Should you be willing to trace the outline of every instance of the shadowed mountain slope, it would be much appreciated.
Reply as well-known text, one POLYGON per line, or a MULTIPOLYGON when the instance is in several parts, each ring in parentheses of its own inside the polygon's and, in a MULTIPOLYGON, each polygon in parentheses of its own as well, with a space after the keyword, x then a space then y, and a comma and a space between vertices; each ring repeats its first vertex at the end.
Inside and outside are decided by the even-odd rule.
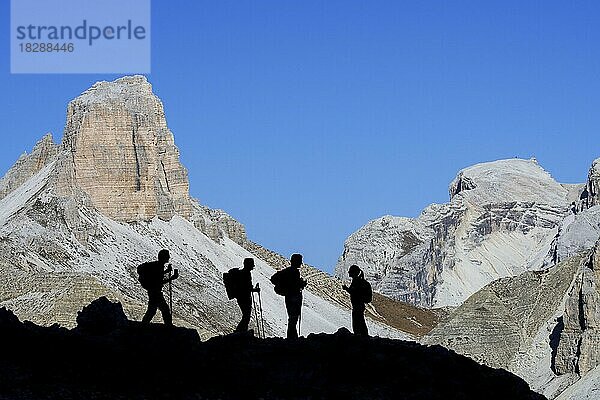
POLYGON ((56 327, 40 327, 30 323, 22 323, 9 311, 0 308, 0 336, 4 343, 11 343, 0 360, 0 397, 17 399, 173 398, 184 399, 327 399, 339 398, 353 399, 541 399, 545 398, 531 391, 523 380, 505 371, 480 365, 474 361, 438 346, 428 347, 414 343, 389 339, 355 337, 343 328, 335 334, 319 334, 291 341, 275 338, 261 340, 250 336, 230 335, 201 342, 195 330, 154 325, 147 326, 127 320, 120 304, 99 298, 78 314, 78 326, 72 330, 56 327))

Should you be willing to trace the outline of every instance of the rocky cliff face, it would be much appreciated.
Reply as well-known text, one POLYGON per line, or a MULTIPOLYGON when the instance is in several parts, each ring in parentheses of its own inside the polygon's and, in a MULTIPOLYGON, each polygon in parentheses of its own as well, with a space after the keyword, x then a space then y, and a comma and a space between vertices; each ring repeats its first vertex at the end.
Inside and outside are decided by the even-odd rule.
POLYGON ((589 208, 596 205, 600 204, 600 158, 595 160, 594 160, 588 174, 588 178, 584 189, 579 197, 579 201, 577 203, 579 209, 581 210, 589 208))
POLYGON ((581 267, 568 294, 561 323, 557 328, 558 342, 553 360, 553 369, 558 374, 575 373, 582 377, 600 364, 600 293, 599 289, 600 279, 600 243, 585 262, 581 264, 581 267))
POLYGON ((473 295, 451 313, 422 340, 428 344, 440 344, 487 365, 506 369, 524 378, 537 391, 552 399, 593 399, 600 387, 600 358, 599 343, 600 293, 599 288, 600 240, 592 250, 585 250, 543 271, 529 271, 518 276, 501 279, 488 285, 473 295))
POLYGON ((30 154, 24 153, 16 162, 0 181, 0 199, 4 198, 6 195, 14 190, 38 172, 56 157, 59 146, 53 142, 52 136, 49 132, 36 144, 30 154))
POLYGON ((450 203, 431 205, 416 219, 387 216, 369 223, 346 240, 343 252, 336 267, 336 274, 342 278, 350 265, 355 263, 362 267, 379 292, 401 300, 424 306, 456 306, 490 282, 499 278, 517 275, 525 271, 542 268, 561 222, 570 212, 569 207, 570 191, 558 183, 533 160, 512 159, 480 164, 461 170, 448 189, 451 197, 450 203))
POLYGON ((587 261, 586 254, 580 254, 543 271, 529 271, 515 277, 502 278, 489 284, 473 295, 451 313, 422 340, 426 344, 440 344, 487 365, 508 370, 526 379, 532 388, 552 398, 577 379, 574 375, 557 376, 552 369, 556 355, 557 329, 561 324, 565 301, 582 265, 587 261))
POLYGON ((114 220, 127 222, 151 219, 155 216, 168 221, 175 213, 188 218, 192 210, 186 169, 179 163, 179 152, 174 143, 173 135, 167 126, 162 103, 152 92, 152 88, 144 76, 123 77, 113 82, 98 82, 70 103, 67 110, 67 118, 62 147, 68 155, 61 163, 60 179, 64 193, 71 193, 75 186, 88 194, 95 208, 114 220))

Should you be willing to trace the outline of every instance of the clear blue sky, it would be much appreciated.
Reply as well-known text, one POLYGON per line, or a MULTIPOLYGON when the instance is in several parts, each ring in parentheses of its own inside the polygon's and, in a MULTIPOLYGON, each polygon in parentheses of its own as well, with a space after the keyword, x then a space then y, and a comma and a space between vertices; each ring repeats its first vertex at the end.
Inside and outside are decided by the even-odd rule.
MULTIPOLYGON (((148 77, 165 105, 167 120, 189 172, 191 193, 207 206, 224 209, 246 226, 249 238, 283 254, 302 251, 306 261, 330 272, 347 236, 369 220, 385 214, 416 216, 428 203, 448 201, 447 185, 460 168, 482 161, 514 157, 534 157, 561 182, 584 182, 590 162, 599 155, 600 99, 600 1, 526 1, 210 1, 154 0, 152 6, 152 72, 148 77)), ((0 149, 0 171, 6 171, 24 150, 28 150, 48 130, 61 140, 67 102, 98 80, 114 80, 114 75, 10 75, 9 70, 9 1, 0 1, 0 55, 0 121, 4 142, 0 149)))

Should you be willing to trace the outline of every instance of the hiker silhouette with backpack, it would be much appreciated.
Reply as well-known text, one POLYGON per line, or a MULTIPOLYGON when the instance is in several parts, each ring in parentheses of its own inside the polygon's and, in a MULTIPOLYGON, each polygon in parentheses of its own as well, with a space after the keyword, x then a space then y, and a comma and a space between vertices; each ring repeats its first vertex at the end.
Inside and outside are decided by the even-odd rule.
POLYGON ((368 336, 368 329, 365 320, 364 313, 366 308, 366 304, 372 302, 372 289, 370 283, 365 280, 363 271, 356 265, 350 266, 348 274, 352 278, 352 282, 350 286, 342 285, 342 288, 348 292, 350 296, 352 307, 352 328, 355 335, 364 336, 368 336))
POLYGON ((171 310, 164 297, 162 291, 163 285, 177 279, 179 275, 178 269, 173 269, 171 264, 166 265, 171 257, 167 249, 163 249, 159 251, 157 261, 143 263, 137 267, 138 279, 142 286, 148 293, 148 305, 147 310, 142 320, 143 323, 150 323, 158 308, 161 312, 163 320, 166 325, 172 325, 172 315, 171 310))
MULTIPOLYGON (((255 266, 253 258, 244 258, 243 269, 233 268, 223 274, 223 278, 227 294, 229 299, 236 299, 242 313, 242 317, 234 332, 244 333, 248 332, 248 328, 251 317, 252 306, 253 302, 252 293, 256 292, 260 293, 259 285, 253 286, 252 281, 251 272, 255 266)), ((256 321, 258 330, 259 325, 259 321, 256 321)))
POLYGON ((274 285, 274 289, 276 293, 285 297, 285 303, 288 316, 287 338, 298 338, 298 333, 297 326, 301 320, 302 296, 302 290, 307 286, 307 281, 303 279, 300 274, 300 268, 302 264, 302 254, 293 254, 291 257, 291 263, 290 267, 280 270, 271 277, 271 281, 274 285))

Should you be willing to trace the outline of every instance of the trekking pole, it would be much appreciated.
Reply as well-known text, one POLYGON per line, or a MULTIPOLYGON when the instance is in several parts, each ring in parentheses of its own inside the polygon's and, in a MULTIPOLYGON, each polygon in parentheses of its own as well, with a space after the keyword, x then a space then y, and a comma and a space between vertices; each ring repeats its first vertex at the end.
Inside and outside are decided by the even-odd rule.
POLYGON ((258 294, 259 304, 260 319, 261 319, 262 330, 263 340, 265 337, 264 320, 263 313, 261 296, 261 292, 259 290, 258 294))
MULTIPOLYGON (((258 306, 258 302, 255 302, 254 305, 254 319, 256 319, 256 328, 258 331, 258 337, 262 339, 263 337, 262 326, 261 328, 260 321, 260 310, 258 306)), ((252 294, 252 295, 254 299, 254 294, 252 294)))
POLYGON ((171 319, 173 316, 173 312, 172 295, 172 281, 171 279, 172 275, 172 271, 169 271, 169 308, 171 315, 171 319))
POLYGON ((258 335, 259 339, 260 337, 260 327, 258 319, 255 301, 254 294, 254 292, 251 292, 252 300, 252 306, 253 308, 255 321, 258 335))
MULTIPOLYGON (((302 296, 301 304, 299 317, 298 326, 298 335, 300 338, 301 334, 301 330, 302 312, 303 300, 304 296, 302 296)), ((301 289, 301 295, 302 295, 303 289, 301 289)))

